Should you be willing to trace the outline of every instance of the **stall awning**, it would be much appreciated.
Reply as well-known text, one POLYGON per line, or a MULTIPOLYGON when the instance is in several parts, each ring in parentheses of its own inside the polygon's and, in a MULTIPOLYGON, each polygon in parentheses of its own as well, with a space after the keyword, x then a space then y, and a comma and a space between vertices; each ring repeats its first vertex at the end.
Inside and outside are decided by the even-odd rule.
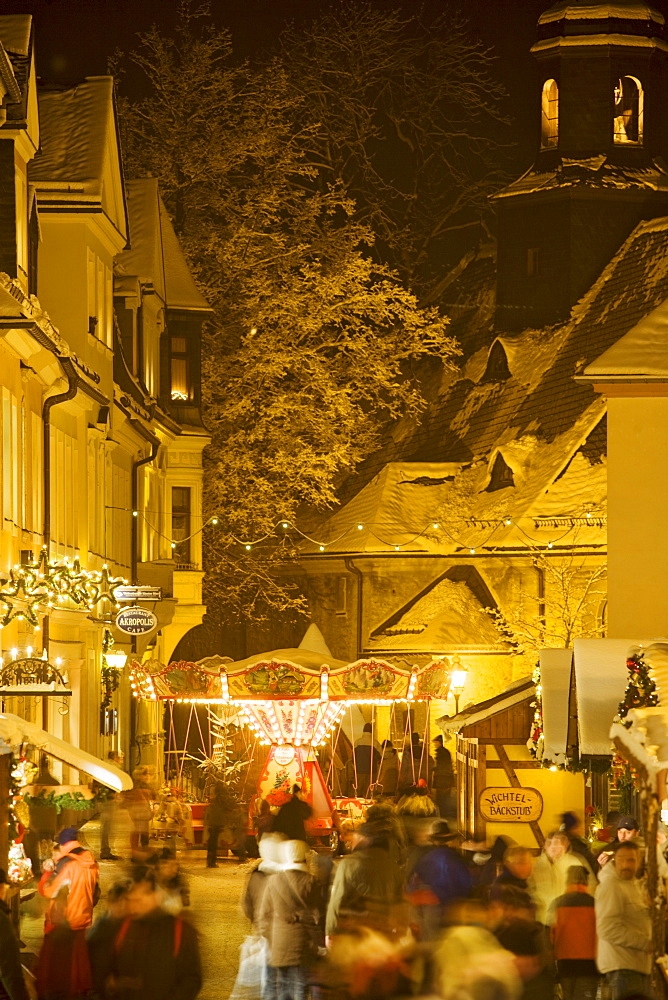
POLYGON ((513 707, 535 696, 535 685, 530 677, 521 679, 513 683, 504 691, 500 694, 483 702, 469 706, 453 717, 444 716, 437 719, 436 724, 445 735, 451 735, 459 732, 466 727, 481 722, 513 707))
POLYGON ((543 747, 542 756, 544 760, 560 764, 565 763, 568 737, 569 705, 573 652, 569 649, 546 649, 540 651, 540 675, 542 706, 543 734, 543 747))
POLYGON ((12 714, 0 714, 0 739, 7 747, 14 748, 28 743, 58 760, 87 774, 102 784, 118 792, 131 789, 133 785, 131 777, 110 762, 106 762, 64 740, 52 735, 38 726, 12 714))
POLYGON ((627 682, 626 656, 630 646, 640 644, 638 639, 576 639, 574 643, 574 657, 577 697, 577 707, 580 755, 608 756, 611 752, 610 728, 624 694, 627 682))

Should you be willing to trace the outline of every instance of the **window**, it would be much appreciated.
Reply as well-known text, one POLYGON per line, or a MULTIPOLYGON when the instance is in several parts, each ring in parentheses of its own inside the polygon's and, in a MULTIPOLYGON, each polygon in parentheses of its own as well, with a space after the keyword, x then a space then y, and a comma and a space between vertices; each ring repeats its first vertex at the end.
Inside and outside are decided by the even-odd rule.
POLYGON ((176 543, 173 553, 173 557, 176 563, 190 568, 191 556, 191 542, 190 538, 191 532, 191 487, 172 487, 172 541, 176 543))
POLYGON ((554 148, 558 145, 559 117, 559 92, 557 82, 553 79, 549 79, 543 84, 541 107, 541 148, 545 149, 554 148))
POLYGON ((177 401, 189 401, 192 397, 190 382, 190 376, 187 338, 179 336, 171 336, 171 399, 177 401))
POLYGON ((492 492, 506 488, 515 485, 512 470, 505 461, 500 453, 496 456, 491 473, 490 482, 486 488, 486 492, 492 492))
POLYGON ((497 339, 493 344, 489 353, 487 365, 483 376, 480 384, 502 382, 508 380, 511 376, 506 353, 503 344, 497 339))
POLYGON ((88 332, 97 338, 108 347, 112 347, 112 316, 113 294, 112 284, 113 278, 111 270, 89 247, 87 253, 87 291, 88 313, 88 332))
POLYGON ((538 275, 539 271, 539 248, 528 248, 527 253, 527 276, 534 277, 538 275))
POLYGON ((643 140, 643 91, 640 83, 635 77, 625 76, 619 79, 614 89, 614 144, 627 144, 641 145, 643 140))

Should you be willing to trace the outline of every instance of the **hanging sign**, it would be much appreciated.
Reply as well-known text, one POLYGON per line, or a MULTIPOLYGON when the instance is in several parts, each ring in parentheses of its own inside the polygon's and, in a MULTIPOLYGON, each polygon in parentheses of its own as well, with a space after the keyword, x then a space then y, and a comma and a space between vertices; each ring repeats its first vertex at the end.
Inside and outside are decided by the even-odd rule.
POLYGON ((114 597, 117 603, 128 602, 135 604, 140 601, 157 602, 162 600, 162 589, 158 587, 138 586, 122 585, 114 588, 114 597))
POLYGON ((489 822, 534 822, 541 818, 543 807, 543 801, 540 792, 533 788, 495 787, 488 787, 481 792, 479 798, 479 809, 481 817, 489 822))
POLYGON ((116 617, 115 622, 116 626, 125 633, 135 635, 148 633, 157 627, 158 623, 158 619, 152 612, 140 607, 130 607, 119 611, 116 617))

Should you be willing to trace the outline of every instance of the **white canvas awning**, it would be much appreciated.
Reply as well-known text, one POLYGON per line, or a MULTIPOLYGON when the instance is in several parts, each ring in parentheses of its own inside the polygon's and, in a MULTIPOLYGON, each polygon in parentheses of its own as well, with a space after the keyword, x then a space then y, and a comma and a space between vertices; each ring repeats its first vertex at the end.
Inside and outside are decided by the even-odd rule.
POLYGON ((543 758, 558 764, 564 763, 567 749, 569 714, 569 702, 573 653, 571 649, 547 649, 540 651, 540 668, 543 726, 543 758))
POLYGON ((576 639, 574 643, 574 658, 577 694, 579 749, 581 755, 611 755, 610 728, 624 694, 627 682, 626 656, 630 647, 639 644, 638 639, 576 639))
POLYGON ((102 784, 118 792, 131 789, 134 785, 130 776, 110 762, 106 762, 64 740, 52 735, 38 726, 12 714, 0 714, 0 739, 7 749, 17 747, 24 743, 28 743, 58 760, 87 774, 102 784))

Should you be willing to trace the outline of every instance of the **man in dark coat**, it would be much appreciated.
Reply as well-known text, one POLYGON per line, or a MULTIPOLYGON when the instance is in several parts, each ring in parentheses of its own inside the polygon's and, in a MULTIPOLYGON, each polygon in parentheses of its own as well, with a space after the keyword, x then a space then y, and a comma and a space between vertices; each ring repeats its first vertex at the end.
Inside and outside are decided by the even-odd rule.
POLYGON ((161 909, 154 872, 147 868, 141 868, 135 875, 135 880, 128 894, 128 906, 131 916, 124 921, 117 934, 103 978, 106 984, 105 995, 118 1000, 194 1000, 202 987, 202 975, 197 935, 193 927, 179 917, 170 916, 161 909))
POLYGON ((503 858, 503 868, 490 887, 490 899, 494 900, 499 898, 502 890, 509 885, 528 893, 528 880, 532 872, 533 864, 533 855, 529 848, 518 845, 512 845, 506 849, 503 858))
POLYGON ((453 790, 455 782, 452 758, 449 750, 445 747, 442 735, 438 735, 433 739, 435 764, 432 779, 432 786, 435 800, 441 817, 446 818, 456 814, 456 807, 453 801, 453 790))
POLYGON ((406 886, 406 895, 411 904, 424 941, 435 940, 442 928, 442 920, 445 908, 456 901, 467 897, 472 889, 473 881, 466 864, 448 844, 453 838, 445 820, 439 822, 432 832, 432 848, 422 855, 415 866, 406 886))
POLYGON ((5 897, 8 887, 8 879, 5 870, 0 868, 0 1000, 28 1000, 28 994, 25 985, 21 964, 19 943, 16 936, 10 914, 10 910, 5 901, 5 897))
POLYGON ((281 834, 288 840, 298 840, 307 842, 305 824, 310 818, 312 814, 312 809, 303 799, 300 785, 296 784, 292 786, 292 797, 280 809, 274 820, 271 832, 281 834))

